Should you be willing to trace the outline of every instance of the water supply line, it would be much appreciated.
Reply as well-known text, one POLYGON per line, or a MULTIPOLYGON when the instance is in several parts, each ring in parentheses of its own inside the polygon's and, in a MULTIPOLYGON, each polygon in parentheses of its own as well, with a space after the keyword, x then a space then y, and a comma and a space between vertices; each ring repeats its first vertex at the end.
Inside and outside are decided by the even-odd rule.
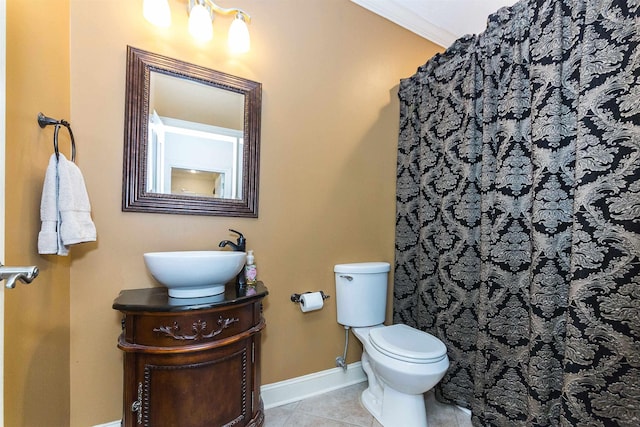
POLYGON ((345 330, 345 344, 343 356, 340 356, 336 357, 336 367, 341 367, 346 373, 347 367, 346 361, 348 345, 349 337, 349 326, 344 326, 345 330))

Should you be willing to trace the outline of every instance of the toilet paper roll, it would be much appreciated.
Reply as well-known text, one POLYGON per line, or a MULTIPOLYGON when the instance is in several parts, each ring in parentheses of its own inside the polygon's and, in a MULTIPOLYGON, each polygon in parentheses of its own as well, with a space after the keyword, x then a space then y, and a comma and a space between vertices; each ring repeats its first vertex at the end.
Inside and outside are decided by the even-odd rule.
POLYGON ((323 305, 323 298, 321 292, 314 292, 310 293, 305 293, 300 296, 300 308, 302 312, 307 312, 322 309, 323 305))

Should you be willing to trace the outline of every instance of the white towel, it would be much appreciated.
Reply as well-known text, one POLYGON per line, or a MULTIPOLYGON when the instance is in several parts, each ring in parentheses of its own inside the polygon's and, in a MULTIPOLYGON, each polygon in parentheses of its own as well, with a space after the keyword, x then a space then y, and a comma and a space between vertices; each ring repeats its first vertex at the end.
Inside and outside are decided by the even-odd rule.
POLYGON ((59 154, 59 159, 53 153, 46 172, 41 204, 41 215, 42 227, 38 237, 38 248, 40 254, 49 254, 68 255, 68 246, 75 244, 96 240, 96 229, 90 214, 90 205, 83 177, 80 170, 74 163, 67 160, 63 154, 59 154))
POLYGON ((46 172, 41 199, 40 215, 42 223, 41 230, 38 236, 38 252, 41 254, 50 254, 67 255, 68 251, 61 242, 58 232, 59 227, 58 194, 58 185, 57 160, 55 154, 51 156, 46 172))
POLYGON ((61 223, 60 232, 62 243, 66 246, 96 240, 96 229, 91 217, 91 208, 83 177, 79 168, 72 162, 67 160, 61 153, 58 165, 59 186, 58 199, 58 208, 60 213, 61 223))

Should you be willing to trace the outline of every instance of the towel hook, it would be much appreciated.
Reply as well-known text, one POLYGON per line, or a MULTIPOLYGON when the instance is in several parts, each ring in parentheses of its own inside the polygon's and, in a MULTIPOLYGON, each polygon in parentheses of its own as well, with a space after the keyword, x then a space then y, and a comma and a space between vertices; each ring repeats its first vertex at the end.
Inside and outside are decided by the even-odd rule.
POLYGON ((64 120, 57 120, 39 113, 37 118, 39 126, 42 128, 44 128, 49 125, 55 125, 54 136, 54 149, 57 159, 59 159, 58 136, 59 130, 61 126, 66 127, 69 133, 71 141, 71 148, 72 150, 71 161, 75 163, 76 148, 75 143, 74 136, 69 123, 64 120))

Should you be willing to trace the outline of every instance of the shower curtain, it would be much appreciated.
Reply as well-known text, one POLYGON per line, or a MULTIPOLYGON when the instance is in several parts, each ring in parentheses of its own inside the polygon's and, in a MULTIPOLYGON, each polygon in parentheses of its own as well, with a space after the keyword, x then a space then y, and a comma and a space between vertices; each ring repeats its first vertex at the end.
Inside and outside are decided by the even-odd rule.
POLYGON ((433 58, 400 85, 400 128, 398 158, 394 319, 438 336, 447 346, 451 367, 435 390, 438 400, 471 408, 473 426, 640 426, 640 0, 523 0, 490 16, 486 32, 457 40, 447 51, 433 58))

